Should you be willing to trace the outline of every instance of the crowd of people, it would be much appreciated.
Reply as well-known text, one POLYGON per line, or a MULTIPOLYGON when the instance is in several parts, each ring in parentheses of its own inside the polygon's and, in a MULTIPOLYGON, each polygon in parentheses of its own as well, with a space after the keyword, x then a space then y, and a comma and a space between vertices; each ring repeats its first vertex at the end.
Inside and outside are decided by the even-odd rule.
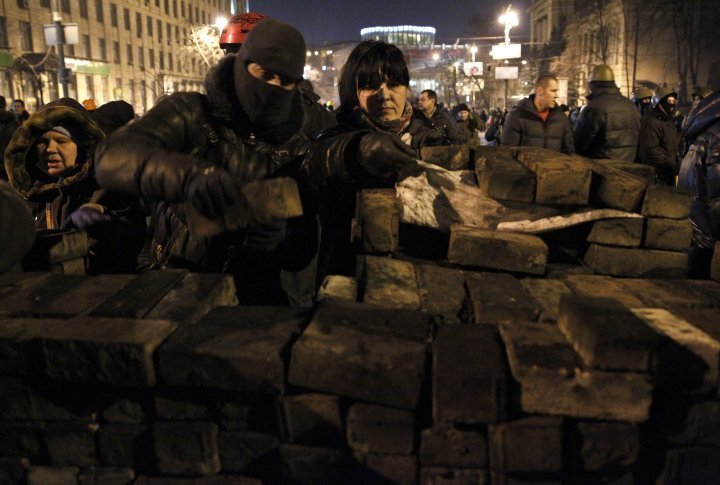
MULTIPOLYGON (((590 77, 588 102, 571 125, 570 110, 557 106, 558 82, 552 74, 538 77, 533 94, 509 111, 473 112, 462 102, 451 111, 438 104, 437 94, 430 89, 420 92, 415 106, 410 100, 410 75, 401 49, 380 41, 363 41, 354 48, 341 72, 338 84, 340 106, 333 112, 328 111, 303 76, 306 48, 304 38, 295 27, 259 14, 244 14, 234 17, 219 40, 228 54, 205 76, 205 93, 179 92, 165 97, 143 116, 137 118, 128 102, 116 101, 97 107, 91 99, 81 104, 70 98, 55 99, 30 116, 19 99, 12 102, 15 114, 0 109, 0 141, 4 148, 4 164, 9 186, 0 183, 0 212, 3 228, 0 243, 0 271, 9 269, 32 241, 34 231, 85 230, 93 242, 86 271, 91 274, 184 268, 200 272, 225 272, 232 275, 242 304, 311 305, 316 288, 326 274, 353 274, 355 269, 350 235, 357 189, 371 187, 391 187, 401 178, 421 171, 417 151, 424 146, 479 143, 479 132, 492 144, 536 146, 598 158, 616 158, 655 165, 659 183, 674 184, 679 168, 681 137, 674 128, 673 108, 678 94, 665 87, 632 102, 621 95, 607 66, 598 66, 590 77), (303 216, 231 230, 224 225, 225 215, 247 206, 240 189, 244 184, 279 177, 291 177, 299 187, 303 216)), ((696 228, 700 257, 704 262, 720 234, 719 175, 716 171, 720 104, 717 93, 699 101, 687 118, 684 131, 688 152, 680 183, 696 193, 696 228)))

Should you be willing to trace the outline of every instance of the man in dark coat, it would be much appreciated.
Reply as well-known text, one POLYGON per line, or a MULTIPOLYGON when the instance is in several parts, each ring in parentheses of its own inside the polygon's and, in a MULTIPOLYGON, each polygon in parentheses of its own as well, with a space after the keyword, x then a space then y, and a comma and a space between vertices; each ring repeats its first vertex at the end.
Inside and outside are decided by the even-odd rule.
POLYGON ((591 158, 602 159, 616 159, 628 161, 635 161, 637 149, 640 125, 640 115, 632 102, 622 95, 614 80, 614 75, 609 66, 603 64, 595 67, 589 79, 589 87, 591 92, 587 97, 587 105, 582 109, 574 126, 574 133, 575 149, 578 154, 591 158))
POLYGON ((415 111, 413 116, 417 119, 422 121, 423 125, 428 128, 437 132, 442 135, 443 144, 448 145, 453 144, 462 143, 463 141, 452 116, 448 110, 438 105, 437 96, 436 92, 428 89, 421 92, 418 101, 419 110, 415 111))
POLYGON ((673 116, 677 95, 672 88, 657 88, 652 97, 653 108, 647 115, 642 118, 638 154, 638 158, 641 163, 655 167, 656 177, 658 182, 666 185, 675 186, 675 178, 678 172, 678 157, 680 141, 677 131, 673 122, 673 116))
POLYGON ((683 134, 690 144, 690 148, 682 161, 677 186, 692 193, 693 197, 690 217, 693 228, 693 242, 688 254, 688 278, 708 278, 710 274, 710 265, 713 255, 714 244, 720 240, 720 91, 701 99, 688 115, 683 134))
POLYGON ((4 182, 0 181, 0 274, 11 269, 20 263, 21 259, 32 246, 36 234, 34 221, 26 202, 14 189, 4 182))
MULTIPOLYGON (((284 271, 298 271, 308 265, 317 250, 318 226, 308 228, 316 219, 313 209, 303 201, 304 217, 211 236, 198 230, 222 223, 223 217, 238 201, 240 185, 271 177, 297 175, 298 156, 282 147, 301 130, 305 118, 303 97, 298 87, 303 75, 306 46, 300 31, 289 25, 269 18, 258 23, 247 36, 238 54, 224 57, 208 74, 205 81, 207 95, 189 92, 174 93, 137 121, 122 128, 112 135, 98 154, 98 179, 102 185, 157 201, 156 214, 158 221, 153 240, 154 268, 181 267, 204 272, 227 272, 233 275, 241 304, 289 304, 307 295, 290 295, 280 273, 284 271)), ((306 287, 314 291, 314 274, 306 287)))
POLYGON ((556 77, 551 75, 543 75, 538 78, 535 84, 535 92, 529 97, 524 99, 515 107, 510 112, 506 118, 501 140, 501 145, 520 146, 531 146, 547 148, 552 150, 569 154, 573 154, 574 150, 572 133, 568 119, 557 106, 558 82, 556 77))

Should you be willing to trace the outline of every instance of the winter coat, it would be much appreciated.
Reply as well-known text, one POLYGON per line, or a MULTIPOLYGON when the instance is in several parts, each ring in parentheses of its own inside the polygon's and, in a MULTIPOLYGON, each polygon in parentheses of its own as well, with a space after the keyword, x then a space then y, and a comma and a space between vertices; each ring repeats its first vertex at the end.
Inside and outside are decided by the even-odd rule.
POLYGON ((0 181, 0 274, 10 269, 20 262, 21 258, 32 246, 36 234, 34 220, 26 203, 14 189, 4 182, 0 181))
POLYGON ((444 145, 456 144, 464 142, 459 132, 455 121, 450 113, 447 109, 436 106, 435 110, 430 117, 426 115, 419 109, 415 111, 413 115, 415 119, 419 120, 423 126, 429 129, 438 131, 444 135, 444 145))
POLYGON ((134 107, 125 101, 118 100, 106 103, 94 110, 88 112, 90 116, 103 131, 108 136, 121 127, 133 120, 135 118, 134 107))
MULTIPOLYGON (((4 152, 11 140, 14 133, 20 125, 20 124, 16 116, 12 111, 0 110, 0 162, 2 162, 4 158, 4 152)), ((3 164, 3 168, 0 172, 0 180, 7 180, 7 174, 4 168, 4 161, 3 164)))
POLYGON ((77 109, 63 104, 49 105, 34 113, 15 133, 5 153, 5 167, 12 185, 24 198, 31 202, 37 229, 73 228, 71 214, 86 204, 101 210, 113 219, 95 225, 87 229, 88 237, 93 240, 88 260, 88 272, 92 274, 103 273, 133 273, 136 269, 138 255, 142 247, 146 229, 144 215, 137 199, 101 190, 95 178, 94 152, 96 145, 105 139, 105 135, 82 108, 77 109), (74 127, 73 132, 81 134, 77 164, 61 178, 50 176, 41 171, 36 165, 35 145, 39 137, 57 125, 74 127))
POLYGON ((523 100, 511 110, 505 120, 501 141, 501 145, 542 147, 552 150, 569 154, 574 154, 573 138, 568 119, 559 108, 550 109, 547 120, 543 121, 538 114, 534 102, 535 94, 523 100))
POLYGON ((695 245, 704 248, 712 248, 715 242, 720 240, 720 91, 704 99, 689 113, 684 134, 691 144, 690 149, 682 161, 678 179, 678 187, 688 191, 693 195, 690 218, 693 225, 693 240, 695 245))
POLYGON ((602 159, 618 159, 628 161, 635 161, 637 151, 640 123, 640 115, 632 102, 620 94, 619 88, 612 83, 612 86, 606 85, 593 87, 592 93, 587 96, 588 103, 580 112, 574 126, 574 135, 575 149, 578 154, 591 158, 602 159))
MULTIPOLYGON (((226 56, 208 74, 205 81, 207 95, 193 92, 176 92, 157 105, 140 119, 116 131, 98 152, 98 178, 102 186, 137 195, 155 201, 155 214, 157 225, 153 238, 153 267, 180 267, 203 272, 227 272, 233 275, 241 302, 259 304, 287 304, 289 299, 280 278, 281 270, 298 271, 306 266, 315 255, 317 244, 316 212, 311 206, 311 197, 303 201, 304 216, 288 221, 287 235, 278 247, 252 248, 245 243, 254 231, 285 231, 283 224, 212 236, 200 236, 204 231, 190 231, 188 221, 194 211, 185 197, 184 190, 191 175, 210 166, 221 167, 233 174, 241 184, 276 176, 295 176, 298 172, 298 153, 304 143, 293 143, 304 123, 303 99, 298 89, 293 98, 292 118, 264 135, 266 142, 255 136, 255 129, 237 100, 234 90, 233 56, 226 56), (285 147, 290 142, 292 150, 285 147)), ((195 211, 195 229, 215 223, 195 211)), ((314 290, 314 273, 309 285, 314 290)), ((302 196, 306 193, 298 179, 302 196)))
POLYGON ((680 141, 677 131, 671 118, 665 114, 657 107, 647 112, 642 119, 638 151, 638 159, 641 163, 655 167, 656 177, 660 183, 675 186, 675 177, 678 172, 678 156, 680 141))

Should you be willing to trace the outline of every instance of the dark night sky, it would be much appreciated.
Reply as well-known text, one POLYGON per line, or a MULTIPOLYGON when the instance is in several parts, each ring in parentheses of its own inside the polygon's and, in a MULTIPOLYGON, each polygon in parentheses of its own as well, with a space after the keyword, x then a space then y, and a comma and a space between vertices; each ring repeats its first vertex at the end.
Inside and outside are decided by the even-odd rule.
MULTIPOLYGON (((310 45, 347 41, 359 41, 361 28, 374 26, 407 25, 432 26, 436 28, 436 43, 454 43, 456 38, 472 37, 482 35, 503 35, 503 27, 497 23, 497 18, 508 4, 507 0, 298 0, 250 0, 250 10, 263 13, 296 26, 303 34, 310 45), (487 21, 492 21, 494 32, 480 32, 472 27, 472 17, 476 14, 487 21)), ((511 32, 521 34, 529 32, 526 10, 530 0, 512 1, 513 9, 519 14, 521 25, 511 32)))

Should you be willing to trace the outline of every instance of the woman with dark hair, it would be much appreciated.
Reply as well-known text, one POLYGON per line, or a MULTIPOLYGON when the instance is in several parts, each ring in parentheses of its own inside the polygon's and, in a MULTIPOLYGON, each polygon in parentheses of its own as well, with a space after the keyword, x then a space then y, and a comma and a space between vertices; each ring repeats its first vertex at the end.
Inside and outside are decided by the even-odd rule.
POLYGON ((326 189, 321 211, 322 237, 319 274, 321 278, 326 274, 352 274, 354 270, 353 254, 350 244, 351 221, 354 214, 355 191, 362 187, 393 186, 401 174, 417 171, 417 149, 430 141, 433 133, 412 117, 413 109, 408 101, 409 73, 401 50, 391 44, 371 40, 362 42, 355 47, 341 71, 338 87, 341 104, 337 112, 338 126, 323 131, 311 149, 306 162, 312 169, 307 172, 315 175, 315 185, 326 189))

